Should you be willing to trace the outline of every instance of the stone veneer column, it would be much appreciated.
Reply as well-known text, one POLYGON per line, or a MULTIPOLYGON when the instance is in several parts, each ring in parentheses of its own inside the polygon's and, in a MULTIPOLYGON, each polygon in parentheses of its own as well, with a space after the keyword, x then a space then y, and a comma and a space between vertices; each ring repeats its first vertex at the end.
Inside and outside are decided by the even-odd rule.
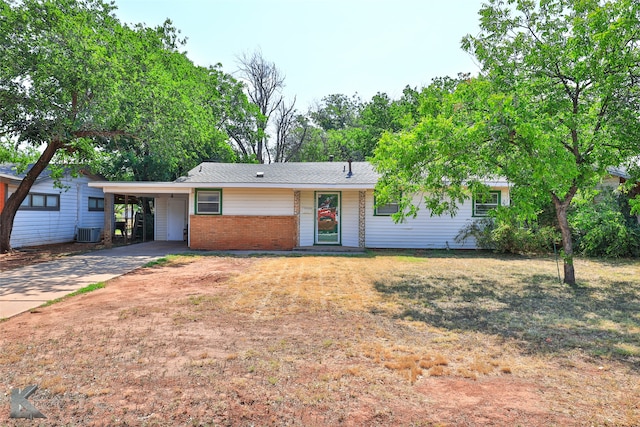
POLYGON ((365 224, 366 216, 366 191, 359 191, 359 247, 364 248, 366 243, 365 236, 366 228, 365 224))
POLYGON ((300 246, 300 199, 301 195, 300 191, 294 191, 294 215, 296 218, 296 237, 295 242, 296 240, 296 246, 300 246))

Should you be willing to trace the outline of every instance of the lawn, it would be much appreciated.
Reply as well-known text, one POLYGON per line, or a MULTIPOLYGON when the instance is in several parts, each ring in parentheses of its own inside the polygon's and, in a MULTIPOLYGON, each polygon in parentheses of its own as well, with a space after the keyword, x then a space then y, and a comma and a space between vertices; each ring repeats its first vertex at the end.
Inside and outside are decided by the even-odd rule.
MULTIPOLYGON (((640 426, 640 262, 576 261, 579 288, 573 289, 559 283, 556 261, 550 258, 505 257, 478 252, 443 252, 401 253, 377 252, 361 256, 244 257, 175 257, 107 283, 105 287, 5 321, 0 332, 0 392, 8 394, 11 388, 37 384, 41 387, 30 399, 55 425, 395 425, 505 425, 591 425, 640 426)), ((8 404, 0 410, 0 423, 23 425, 8 419, 8 404)))

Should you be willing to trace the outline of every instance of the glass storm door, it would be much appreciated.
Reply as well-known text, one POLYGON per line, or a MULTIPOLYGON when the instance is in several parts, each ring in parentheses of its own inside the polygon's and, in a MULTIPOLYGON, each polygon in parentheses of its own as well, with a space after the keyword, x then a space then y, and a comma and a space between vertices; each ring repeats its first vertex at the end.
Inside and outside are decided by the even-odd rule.
POLYGON ((315 244, 340 244, 341 240, 340 229, 341 231, 340 218, 340 192, 318 192, 316 195, 316 221, 315 244))

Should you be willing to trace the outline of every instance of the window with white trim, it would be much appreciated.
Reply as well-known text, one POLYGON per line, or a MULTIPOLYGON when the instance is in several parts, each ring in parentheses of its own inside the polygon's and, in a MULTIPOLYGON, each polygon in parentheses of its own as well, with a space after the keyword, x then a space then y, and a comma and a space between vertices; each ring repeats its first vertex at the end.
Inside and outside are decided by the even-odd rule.
POLYGON ((196 190, 196 214, 208 214, 210 215, 221 214, 221 202, 222 204, 221 190, 196 190))
POLYGON ((473 201, 473 217, 486 217, 490 211, 500 206, 501 202, 501 195, 500 191, 491 191, 483 197, 474 196, 473 201))

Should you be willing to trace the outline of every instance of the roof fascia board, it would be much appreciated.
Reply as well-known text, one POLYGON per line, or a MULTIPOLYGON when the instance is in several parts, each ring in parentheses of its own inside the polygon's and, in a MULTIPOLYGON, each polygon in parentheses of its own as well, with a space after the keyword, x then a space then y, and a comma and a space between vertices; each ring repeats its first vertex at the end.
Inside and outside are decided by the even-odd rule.
POLYGON ((255 184, 249 183, 193 182, 186 183, 134 182, 90 182, 89 187, 101 188, 105 191, 112 192, 118 192, 127 191, 131 192, 140 191, 149 191, 175 193, 182 192, 186 193, 195 188, 253 188, 276 189, 291 189, 295 190, 302 189, 348 189, 359 190, 372 189, 376 186, 373 184, 352 184, 348 185, 342 184, 288 184, 266 183, 255 184))

